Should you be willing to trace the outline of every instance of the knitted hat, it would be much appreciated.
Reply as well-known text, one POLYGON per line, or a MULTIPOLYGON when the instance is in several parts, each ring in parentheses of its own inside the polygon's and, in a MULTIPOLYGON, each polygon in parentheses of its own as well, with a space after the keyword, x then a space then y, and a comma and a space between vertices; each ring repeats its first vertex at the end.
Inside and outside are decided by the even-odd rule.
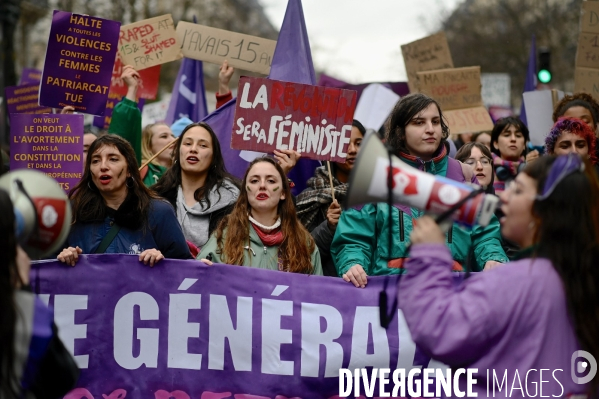
POLYGON ((188 126, 188 125, 193 123, 193 121, 186 117, 184 117, 174 122, 170 127, 172 132, 175 137, 179 137, 184 129, 188 126))

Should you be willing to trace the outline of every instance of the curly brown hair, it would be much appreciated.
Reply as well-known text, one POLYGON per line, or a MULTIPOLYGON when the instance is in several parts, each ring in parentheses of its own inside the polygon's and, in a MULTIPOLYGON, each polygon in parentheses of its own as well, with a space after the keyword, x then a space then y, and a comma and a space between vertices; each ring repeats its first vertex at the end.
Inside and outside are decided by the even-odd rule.
POLYGON ((561 100, 557 104, 554 109, 553 115, 552 115, 554 124, 561 116, 563 116, 568 109, 572 107, 579 106, 586 108, 591 114, 593 118, 593 130, 595 130, 599 121, 599 105, 595 99, 590 95, 586 93, 579 92, 572 95, 567 95, 561 100))
MULTIPOLYGON (((305 229, 297 217, 295 207, 291 193, 289 182, 279 164, 273 159, 269 157, 260 157, 250 163, 243 180, 242 187, 246 187, 249 173, 254 165, 261 162, 267 162, 274 166, 281 177, 285 199, 280 201, 278 205, 278 213, 281 220, 281 230, 284 236, 284 240, 279 247, 279 255, 286 271, 294 273, 312 274, 314 270, 311 260, 311 255, 315 248, 315 243, 309 232, 305 229)), ((221 221, 215 233, 219 252, 224 263, 235 265, 243 265, 244 259, 244 247, 249 244, 249 229, 251 228, 248 216, 251 210, 246 189, 242 189, 232 212, 221 221), (226 238, 224 233, 227 229, 226 238)))

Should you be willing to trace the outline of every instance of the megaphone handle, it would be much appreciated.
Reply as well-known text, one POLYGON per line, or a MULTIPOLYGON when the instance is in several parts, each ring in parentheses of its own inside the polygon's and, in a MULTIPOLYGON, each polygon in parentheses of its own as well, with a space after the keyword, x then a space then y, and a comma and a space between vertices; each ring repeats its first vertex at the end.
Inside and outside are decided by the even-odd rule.
POLYGON ((333 179, 331 169, 330 161, 327 161, 327 165, 329 178, 331 187, 331 193, 333 201, 333 202, 335 201, 335 197, 333 179))

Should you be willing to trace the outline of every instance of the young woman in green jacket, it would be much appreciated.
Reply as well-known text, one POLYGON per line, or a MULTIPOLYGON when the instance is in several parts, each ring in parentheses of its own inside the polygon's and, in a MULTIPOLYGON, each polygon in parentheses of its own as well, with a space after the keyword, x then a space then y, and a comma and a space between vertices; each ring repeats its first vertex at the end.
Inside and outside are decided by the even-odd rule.
POLYGON ((243 180, 241 192, 232 212, 222 220, 217 228, 199 254, 197 258, 210 265, 214 263, 222 263, 297 273, 322 275, 322 268, 319 253, 314 241, 310 234, 302 225, 297 217, 288 181, 282 168, 273 158, 261 157, 251 162, 243 180))
MULTIPOLYGON (((358 287, 365 287, 368 276, 399 274, 404 272, 403 263, 408 257, 409 236, 414 223, 424 212, 418 209, 399 204, 392 207, 390 215, 388 204, 368 204, 358 209, 351 209, 342 213, 331 247, 331 252, 339 276, 358 287), (390 249, 388 244, 389 229, 392 229, 393 242, 390 249)), ((446 145, 449 130, 443 119, 441 109, 435 100, 423 94, 413 94, 403 98, 397 103, 385 125, 387 143, 401 160, 425 172, 464 182, 469 176, 468 183, 477 181, 469 167, 449 157, 446 145)), ((500 241, 500 225, 495 216, 486 227, 477 226, 469 231, 453 223, 445 236, 454 260, 454 271, 463 271, 470 252, 474 252, 473 270, 489 269, 508 260, 500 241)))

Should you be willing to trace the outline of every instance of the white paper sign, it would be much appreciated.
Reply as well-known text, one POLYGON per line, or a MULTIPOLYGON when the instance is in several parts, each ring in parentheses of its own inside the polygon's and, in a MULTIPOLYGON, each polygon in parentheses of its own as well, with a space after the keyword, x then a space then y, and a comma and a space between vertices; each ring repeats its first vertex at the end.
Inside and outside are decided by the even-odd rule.
POLYGON ((496 106, 511 107, 511 79, 509 74, 505 73, 481 73, 482 89, 482 97, 485 107, 496 106))
POLYGON ((164 121, 166 117, 169 105, 171 95, 166 95, 163 100, 149 104, 145 105, 142 112, 142 126, 146 126, 148 124, 160 122, 164 121))
MULTIPOLYGON (((552 119, 553 109, 552 93, 551 90, 546 90, 542 91, 538 91, 524 92, 523 94, 528 128, 530 133, 530 141, 534 146, 544 145, 545 139, 552 127, 554 123, 552 119)), ((558 90, 558 101, 564 97, 564 92, 558 90)))
POLYGON ((365 128, 378 131, 385 121, 400 98, 401 97, 388 88, 380 84, 374 83, 366 87, 363 91, 357 104, 354 114, 354 118, 362 123, 365 128))

